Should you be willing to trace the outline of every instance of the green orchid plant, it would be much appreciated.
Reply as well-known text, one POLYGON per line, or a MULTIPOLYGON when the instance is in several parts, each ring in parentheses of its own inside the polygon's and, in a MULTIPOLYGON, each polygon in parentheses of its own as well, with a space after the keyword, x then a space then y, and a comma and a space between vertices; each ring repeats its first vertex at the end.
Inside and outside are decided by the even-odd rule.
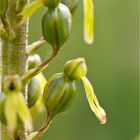
MULTIPOLYGON (((0 106, 1 114, 0 112, 1 136, 2 140, 35 140, 41 137, 48 129, 55 116, 69 108, 76 94, 76 87, 75 82, 81 80, 84 86, 87 99, 90 107, 102 125, 106 123, 106 114, 103 108, 101 107, 90 82, 86 76, 87 72, 87 66, 84 58, 73 59, 67 62, 64 66, 63 72, 52 75, 47 81, 42 72, 55 57, 59 52, 69 38, 72 26, 71 27, 74 14, 78 5, 79 0, 34 0, 30 2, 27 0, 0 0, 0 18, 1 16, 0 25, 0 106), (45 12, 42 18, 42 37, 37 41, 29 45, 28 42, 28 29, 29 19, 41 6, 45 6, 45 12), (34 128, 32 120, 32 110, 34 107, 36 112, 36 110, 42 111, 46 110, 47 114, 43 123, 37 131, 34 131, 34 128), (47 42, 52 47, 52 51, 45 60, 42 61, 40 56, 35 52, 47 42), (8 132, 3 135, 3 131, 8 132)), ((94 6, 92 0, 83 0, 84 18, 84 25, 83 29, 84 33, 84 39, 87 44, 92 44, 94 40, 94 6)))

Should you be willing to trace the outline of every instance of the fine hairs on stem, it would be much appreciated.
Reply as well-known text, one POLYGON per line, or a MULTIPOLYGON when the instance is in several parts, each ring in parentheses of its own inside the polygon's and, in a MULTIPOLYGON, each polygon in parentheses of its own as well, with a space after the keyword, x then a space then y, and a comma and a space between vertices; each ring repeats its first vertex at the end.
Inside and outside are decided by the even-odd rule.
MULTIPOLYGON (((0 89, 0 104, 2 115, 0 118, 1 123, 3 124, 6 135, 1 137, 4 140, 35 140, 41 137, 48 129, 53 119, 56 115, 65 111, 69 108, 76 94, 76 81, 82 80, 84 85, 88 101, 92 111, 93 111, 101 124, 106 124, 106 114, 104 110, 100 105, 95 94, 91 84, 86 76, 87 70, 86 62, 84 58, 80 57, 72 59, 65 63, 62 71, 54 74, 46 79, 43 73, 43 71, 55 57, 68 40, 70 36, 74 12, 78 4, 78 0, 32 0, 34 1, 26 0, 0 0, 1 5, 0 12, 1 21, 0 22, 0 71, 0 85, 4 85, 0 89), (32 44, 28 44, 29 18, 42 6, 46 7, 42 16, 41 21, 42 37, 32 44), (38 127, 40 128, 33 133, 33 123, 35 120, 34 113, 38 116, 38 112, 46 109, 47 113, 46 120, 42 120, 43 124, 38 127), (47 58, 41 61, 41 57, 36 51, 46 43, 47 43, 52 47, 52 52, 47 57, 47 58)), ((94 12, 92 0, 83 0, 84 12, 84 36, 86 43, 91 44, 94 39, 94 30, 93 26, 94 18, 93 14, 94 12)))

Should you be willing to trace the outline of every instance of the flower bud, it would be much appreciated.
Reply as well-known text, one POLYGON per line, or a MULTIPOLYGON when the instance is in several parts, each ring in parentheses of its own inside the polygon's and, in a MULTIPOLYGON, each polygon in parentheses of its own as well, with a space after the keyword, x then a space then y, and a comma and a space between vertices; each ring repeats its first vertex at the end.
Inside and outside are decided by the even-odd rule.
POLYGON ((53 9, 56 8, 60 1, 61 0, 43 0, 45 7, 46 5, 49 9, 53 9))
POLYGON ((41 113, 45 111, 45 106, 43 101, 43 97, 42 94, 43 96, 43 91, 47 82, 46 78, 45 77, 42 73, 39 73, 36 77, 38 78, 41 84, 41 90, 39 95, 40 95, 36 102, 32 108, 30 108, 30 110, 32 114, 32 115, 36 115, 37 113, 41 113))
POLYGON ((71 28, 71 14, 69 10, 65 5, 61 4, 59 4, 57 8, 53 11, 51 10, 47 10, 42 19, 42 33, 44 38, 53 48, 54 49, 59 49, 67 40, 69 36, 71 28))
POLYGON ((77 58, 79 59, 74 59, 67 62, 64 67, 64 74, 70 79, 75 80, 79 80, 86 75, 87 71, 87 68, 84 58, 77 58))
POLYGON ((77 9, 78 3, 79 0, 61 0, 61 2, 69 8, 72 14, 74 14, 75 10, 77 9))
POLYGON ((14 92, 12 93, 17 93, 21 91, 22 85, 22 83, 20 77, 17 75, 9 75, 5 77, 4 76, 3 83, 3 89, 4 93, 8 94, 14 92))
POLYGON ((44 90, 43 96, 44 102, 47 108, 48 114, 50 117, 54 117, 57 114, 61 112, 63 112, 68 108, 72 101, 75 96, 76 89, 75 82, 70 80, 61 73, 62 74, 56 74, 51 77, 46 85, 45 89, 44 90))
POLYGON ((29 56, 28 61, 28 69, 31 69, 36 67, 40 65, 41 63, 41 59, 39 55, 37 54, 33 54, 35 55, 29 56))
POLYGON ((33 77, 30 81, 28 85, 28 106, 29 108, 33 106, 34 104, 35 106, 35 102, 36 103, 38 99, 41 94, 41 90, 42 92, 41 87, 41 82, 38 76, 34 76, 36 77, 33 77))

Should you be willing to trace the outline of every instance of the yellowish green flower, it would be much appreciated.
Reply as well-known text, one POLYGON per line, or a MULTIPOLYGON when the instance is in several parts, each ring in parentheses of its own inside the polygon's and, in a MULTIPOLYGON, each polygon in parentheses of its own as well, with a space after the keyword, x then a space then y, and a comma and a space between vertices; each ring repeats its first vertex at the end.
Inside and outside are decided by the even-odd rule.
POLYGON ((105 124, 106 122, 106 114, 104 110, 99 104, 98 100, 95 94, 92 86, 90 82, 87 78, 86 76, 87 72, 87 68, 86 63, 84 58, 76 58, 78 59, 74 59, 67 62, 64 67, 64 73, 69 79, 74 80, 82 80, 83 83, 85 88, 87 99, 89 103, 91 110, 93 111, 100 122, 101 124, 105 124))

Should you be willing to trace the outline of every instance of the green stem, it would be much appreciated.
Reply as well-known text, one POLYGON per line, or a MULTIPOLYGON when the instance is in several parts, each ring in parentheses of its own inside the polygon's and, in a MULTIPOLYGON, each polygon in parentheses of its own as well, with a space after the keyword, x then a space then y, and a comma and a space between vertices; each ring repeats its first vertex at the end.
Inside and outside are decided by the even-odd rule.
MULTIPOLYGON (((26 26, 25 24, 16 28, 12 29, 12 34, 13 32, 14 36, 11 40, 10 37, 8 39, 2 40, 2 74, 4 76, 10 74, 18 74, 22 76, 25 71, 26 63, 26 26)), ((17 0, 11 0, 13 1, 9 1, 9 8, 7 12, 7 16, 9 19, 11 26, 15 24, 15 22, 17 22, 15 17, 16 17, 15 5, 16 5, 17 0)))
MULTIPOLYGON (((9 35, 8 38, 4 39, 2 37, 2 42, 1 46, 2 50, 2 78, 7 75, 16 74, 20 75, 21 76, 25 73, 26 69, 26 62, 27 58, 26 53, 26 47, 27 43, 26 36, 26 30, 27 26, 28 25, 24 24, 20 26, 16 27, 13 26, 15 25, 19 22, 16 17, 17 17, 17 13, 15 9, 16 5, 16 4, 18 0, 12 0, 8 1, 8 8, 6 12, 6 18, 8 21, 10 25, 10 30, 6 30, 8 35, 9 35)), ((15 140, 26 140, 26 130, 23 128, 22 128, 17 132, 15 140)))
POLYGON ((42 71, 47 67, 49 62, 56 56, 59 50, 57 49, 58 50, 53 50, 52 52, 44 62, 36 68, 30 70, 25 73, 25 76, 24 74, 22 78, 23 84, 25 84, 33 77, 42 71))
POLYGON ((52 121, 52 118, 50 117, 48 117, 47 120, 38 131, 36 137, 37 138, 42 136, 48 129, 52 121))
MULTIPOLYGON (((2 81, 2 41, 0 37, 0 94, 2 91, 2 87, 1 89, 2 81)), ((0 126, 0 131, 1 129, 1 124, 0 126)), ((0 114, 1 116, 1 112, 0 110, 0 114)))
POLYGON ((28 136, 27 140, 35 140, 43 135, 48 129, 52 121, 52 118, 48 116, 47 120, 43 123, 42 127, 37 131, 32 133, 28 136))
POLYGON ((7 34, 4 29, 0 26, 0 38, 2 39, 6 39, 7 38, 7 34))

